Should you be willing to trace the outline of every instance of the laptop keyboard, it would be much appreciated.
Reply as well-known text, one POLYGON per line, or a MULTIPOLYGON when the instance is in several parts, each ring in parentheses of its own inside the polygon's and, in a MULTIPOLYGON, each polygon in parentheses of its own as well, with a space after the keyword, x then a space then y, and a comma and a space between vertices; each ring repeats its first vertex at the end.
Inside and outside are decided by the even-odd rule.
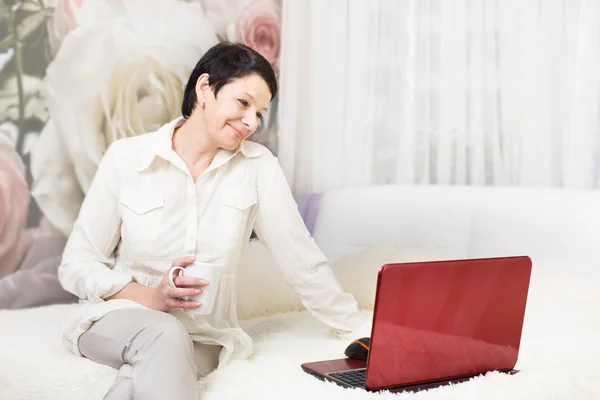
POLYGON ((361 369, 351 370, 341 372, 331 373, 328 375, 350 385, 356 387, 364 387, 366 382, 366 368, 361 369))

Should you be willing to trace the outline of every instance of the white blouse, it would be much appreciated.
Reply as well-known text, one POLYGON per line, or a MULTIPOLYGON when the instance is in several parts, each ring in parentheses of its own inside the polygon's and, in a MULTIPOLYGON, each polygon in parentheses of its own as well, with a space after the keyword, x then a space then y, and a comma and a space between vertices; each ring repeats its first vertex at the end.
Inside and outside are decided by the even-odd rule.
POLYGON ((219 150, 208 169, 194 182, 185 164, 172 148, 172 132, 185 121, 181 117, 165 125, 155 132, 116 141, 108 149, 99 166, 68 241, 59 270, 59 279, 64 288, 78 296, 82 305, 64 332, 64 337, 72 351, 79 355, 78 339, 94 322, 112 310, 143 306, 133 301, 120 299, 104 300, 132 281, 149 286, 157 286, 175 258, 194 255, 198 261, 225 266, 212 315, 191 315, 178 308, 170 312, 184 324, 194 341, 224 346, 220 356, 220 367, 234 360, 248 358, 253 352, 252 339, 239 327, 236 309, 236 279, 242 256, 253 229, 272 253, 290 285, 301 296, 302 302, 309 312, 339 334, 349 333, 364 323, 353 296, 343 292, 330 267, 305 226, 278 161, 265 147, 253 142, 242 142, 236 151, 219 150))

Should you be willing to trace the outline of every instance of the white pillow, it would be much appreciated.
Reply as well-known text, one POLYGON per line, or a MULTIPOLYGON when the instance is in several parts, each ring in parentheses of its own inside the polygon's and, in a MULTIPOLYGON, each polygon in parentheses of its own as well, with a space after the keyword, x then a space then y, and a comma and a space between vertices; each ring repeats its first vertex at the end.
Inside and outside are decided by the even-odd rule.
POLYGON ((286 282, 282 273, 279 269, 269 250, 259 240, 253 240, 247 245, 237 279, 237 310, 239 319, 245 319, 302 309, 299 297, 286 282))
POLYGON ((397 263, 431 261, 444 259, 444 257, 431 255, 433 253, 414 249, 410 249, 391 246, 383 246, 369 248, 337 259, 331 262, 331 268, 338 279, 344 291, 353 294, 360 308, 373 311, 375 298, 378 275, 379 270, 384 264, 397 263))
MULTIPOLYGON (((240 319, 246 319, 278 313, 303 310, 300 298, 287 283, 270 252, 259 240, 249 242, 245 252, 237 282, 238 315, 240 319)), ((394 248, 390 246, 376 248, 371 248, 344 256, 333 261, 329 264, 344 290, 354 295, 361 309, 373 309, 378 270, 384 264, 396 261, 394 248)))

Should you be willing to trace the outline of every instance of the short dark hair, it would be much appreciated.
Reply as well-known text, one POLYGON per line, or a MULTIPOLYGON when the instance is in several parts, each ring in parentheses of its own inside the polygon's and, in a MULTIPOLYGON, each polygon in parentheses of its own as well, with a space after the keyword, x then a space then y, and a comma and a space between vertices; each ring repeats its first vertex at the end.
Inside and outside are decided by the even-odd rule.
POLYGON ((182 116, 187 119, 191 114, 197 103, 196 86, 197 81, 202 74, 209 73, 209 85, 213 87, 215 96, 224 85, 236 78, 242 78, 254 73, 263 78, 270 90, 272 99, 276 96, 278 88, 276 76, 270 64, 264 57, 254 50, 244 44, 222 42, 212 47, 201 57, 191 74, 185 88, 182 105, 182 116))

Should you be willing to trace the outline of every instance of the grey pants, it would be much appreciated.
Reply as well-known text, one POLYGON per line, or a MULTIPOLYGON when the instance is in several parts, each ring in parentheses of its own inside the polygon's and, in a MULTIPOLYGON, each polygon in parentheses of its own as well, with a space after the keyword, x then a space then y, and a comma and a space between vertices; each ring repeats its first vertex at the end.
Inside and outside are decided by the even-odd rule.
POLYGON ((79 347, 82 354, 90 360, 119 369, 118 375, 104 400, 139 399, 176 399, 180 400, 197 399, 196 383, 198 379, 214 370, 217 366, 221 346, 194 343, 183 325, 173 316, 165 312, 143 309, 124 309, 110 312, 92 325, 79 339, 79 347))

